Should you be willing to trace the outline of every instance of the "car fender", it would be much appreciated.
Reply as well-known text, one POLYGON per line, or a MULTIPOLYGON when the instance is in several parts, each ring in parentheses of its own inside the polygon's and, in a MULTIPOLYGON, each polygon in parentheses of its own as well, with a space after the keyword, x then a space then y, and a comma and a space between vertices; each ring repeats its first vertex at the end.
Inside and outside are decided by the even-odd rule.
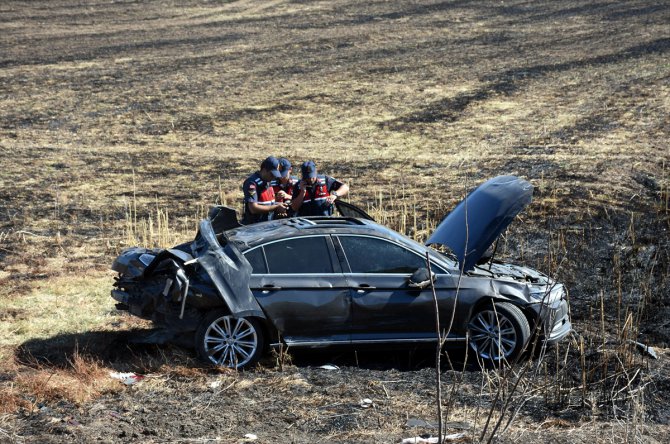
POLYGON ((529 291, 527 285, 520 285, 515 282, 511 282, 495 280, 491 280, 491 294, 493 295, 502 302, 509 301, 522 306, 527 305, 530 301, 529 291))
POLYGON ((525 285, 519 285, 518 283, 493 280, 481 280, 477 279, 476 283, 471 281, 466 285, 464 284, 459 291, 459 300, 465 302, 456 308, 456 321, 462 323, 462 326, 465 330, 469 321, 477 310, 483 306, 491 303, 500 302, 511 302, 525 312, 525 308, 529 303, 529 298, 528 291, 525 285))

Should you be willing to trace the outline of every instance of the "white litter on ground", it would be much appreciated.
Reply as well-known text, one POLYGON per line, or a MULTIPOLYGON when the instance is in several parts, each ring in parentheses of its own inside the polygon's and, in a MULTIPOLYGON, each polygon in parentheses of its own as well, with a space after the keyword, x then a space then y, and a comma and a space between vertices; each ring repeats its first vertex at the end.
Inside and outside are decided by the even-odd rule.
POLYGON ((372 400, 368 398, 364 398, 366 399, 361 399, 359 402, 360 407, 364 408, 368 408, 373 406, 374 405, 372 400))
MULTIPOLYGON (((431 437, 427 438, 418 437, 406 438, 400 444, 435 444, 439 442, 438 437, 431 437)), ((442 441, 445 442, 459 440, 465 437, 467 435, 464 433, 454 433, 456 434, 444 435, 442 441)))
POLYGON ((318 368, 331 371, 335 370, 339 370, 339 367, 335 365, 331 364, 327 364, 319 367, 318 368))
POLYGON ((145 378, 145 376, 134 373, 126 373, 110 372, 110 376, 114 379, 120 380, 122 382, 127 385, 131 385, 135 384, 139 382, 145 378))

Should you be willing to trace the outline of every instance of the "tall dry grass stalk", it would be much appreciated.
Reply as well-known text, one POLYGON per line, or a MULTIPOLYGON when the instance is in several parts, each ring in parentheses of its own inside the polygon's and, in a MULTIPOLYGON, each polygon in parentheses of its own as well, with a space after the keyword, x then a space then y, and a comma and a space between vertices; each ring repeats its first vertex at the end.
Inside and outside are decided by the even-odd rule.
POLYGON ((367 212, 377 222, 420 242, 424 241, 441 221, 441 216, 447 213, 439 206, 422 214, 422 205, 419 198, 414 194, 407 194, 404 189, 396 189, 387 194, 381 191, 376 193, 373 203, 367 205, 367 212))
MULTIPOLYGON (((669 166, 664 159, 662 167, 663 176, 660 182, 660 187, 659 212, 664 213, 666 217, 670 216, 670 164, 669 166)), ((670 227, 670 218, 668 218, 668 224, 670 227)))
POLYGON ((137 216, 137 203, 127 204, 126 208, 123 239, 126 246, 140 246, 150 248, 169 248, 179 243, 192 240, 196 233, 199 221, 206 217, 207 209, 203 206, 199 206, 192 217, 185 216, 179 219, 170 218, 170 209, 162 207, 157 200, 154 208, 150 210, 146 216, 137 216))

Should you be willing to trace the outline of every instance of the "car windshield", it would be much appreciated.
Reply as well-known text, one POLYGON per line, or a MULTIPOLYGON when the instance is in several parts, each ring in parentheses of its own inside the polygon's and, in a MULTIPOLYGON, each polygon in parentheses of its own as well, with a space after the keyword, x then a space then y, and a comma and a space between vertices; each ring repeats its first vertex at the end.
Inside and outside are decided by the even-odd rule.
POLYGON ((426 248, 431 258, 431 262, 434 259, 439 263, 447 265, 450 269, 458 269, 458 263, 455 255, 449 251, 445 251, 437 250, 431 246, 426 248))

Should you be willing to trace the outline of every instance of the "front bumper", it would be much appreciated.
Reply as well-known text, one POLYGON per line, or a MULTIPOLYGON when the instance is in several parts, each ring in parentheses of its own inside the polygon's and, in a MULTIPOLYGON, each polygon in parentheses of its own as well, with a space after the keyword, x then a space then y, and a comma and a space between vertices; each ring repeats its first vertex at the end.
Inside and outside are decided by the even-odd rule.
POLYGON ((572 331, 572 327, 569 316, 569 309, 567 301, 568 300, 562 299, 544 308, 548 310, 548 315, 545 319, 545 343, 552 344, 559 342, 564 338, 572 331))

